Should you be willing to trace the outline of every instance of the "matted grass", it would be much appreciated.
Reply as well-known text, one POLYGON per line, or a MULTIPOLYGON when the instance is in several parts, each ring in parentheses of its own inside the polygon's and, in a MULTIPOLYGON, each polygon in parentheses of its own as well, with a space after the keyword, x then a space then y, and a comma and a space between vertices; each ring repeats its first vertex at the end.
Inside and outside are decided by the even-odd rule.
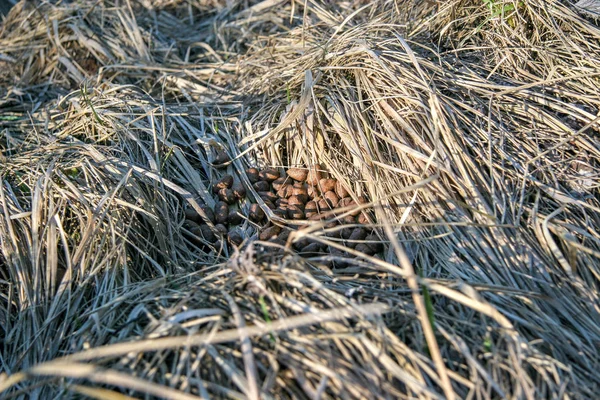
MULTIPOLYGON (((0 27, 0 248, 0 393, 2 398, 257 398, 590 399, 600 392, 599 358, 600 206, 600 28, 568 1, 547 0, 497 1, 462 0, 434 1, 312 2, 172 1, 163 0, 17 4, 0 27), (228 246, 193 247, 183 234, 183 208, 213 202, 206 188, 222 173, 210 166, 218 150, 226 149, 235 160, 226 170, 245 180, 244 167, 323 164, 335 177, 372 201, 367 207, 387 250, 377 258, 355 253, 349 268, 329 270, 320 258, 305 260, 288 250, 253 241, 241 251, 228 246)), ((322 224, 310 224, 291 239, 308 237, 341 246, 323 235, 322 224)), ((257 227, 248 221, 242 228, 251 242, 257 227)))

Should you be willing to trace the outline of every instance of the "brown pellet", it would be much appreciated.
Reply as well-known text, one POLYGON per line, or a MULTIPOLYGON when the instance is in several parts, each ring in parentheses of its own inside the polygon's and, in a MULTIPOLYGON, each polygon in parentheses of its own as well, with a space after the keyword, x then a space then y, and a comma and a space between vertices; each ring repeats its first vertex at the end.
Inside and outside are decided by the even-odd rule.
MULTIPOLYGON (((205 205, 204 205, 200 207, 204 213, 206 217, 210 222, 214 224, 215 222, 215 214, 212 209, 205 205)), ((205 222, 201 215, 200 217, 200 221, 198 222, 205 222)))
POLYGON ((288 239, 290 234, 290 230, 288 229, 283 229, 278 236, 278 239, 284 242, 286 242, 288 239))
POLYGON ((344 227, 346 228, 342 228, 340 233, 340 237, 344 239, 349 239, 353 232, 354 228, 348 227, 344 227))
POLYGON ((213 186, 213 191, 214 193, 218 193, 220 189, 228 189, 232 187, 234 179, 232 175, 226 175, 221 179, 214 185, 213 186))
POLYGON ((285 198, 278 198, 275 203, 276 206, 279 207, 284 207, 288 205, 288 200, 285 198))
POLYGON ((263 220, 265 216, 264 212, 261 207, 257 204, 252 204, 250 207, 249 216, 253 221, 258 222, 262 221, 263 220))
POLYGON ((326 199, 323 198, 318 201, 318 206, 320 211, 326 211, 332 209, 333 207, 332 203, 330 202, 326 199))
POLYGON ((290 197, 289 196, 288 203, 289 206, 294 205, 300 205, 304 206, 304 199, 300 196, 294 195, 290 197))
POLYGON ((309 198, 313 199, 319 196, 319 192, 317 187, 313 186, 308 186, 307 189, 307 194, 309 197, 309 198))
POLYGON ((368 255, 373 255, 376 253, 375 252, 368 244, 364 243, 359 243, 357 244, 356 245, 355 250, 368 255))
POLYGON ((362 224, 368 224, 369 222, 368 216, 363 212, 357 216, 357 223, 362 224))
POLYGON ((321 246, 319 243, 313 242, 304 247, 300 250, 300 254, 304 256, 310 257, 311 256, 316 256, 320 254, 321 252, 321 246))
POLYGON ((316 202, 314 201, 310 201, 306 203, 305 208, 305 217, 308 218, 309 218, 318 213, 318 206, 316 202))
POLYGON ((201 218, 198 212, 189 205, 187 205, 184 210, 185 215, 185 219, 196 222, 200 222, 201 218))
POLYGON ((335 191, 337 195, 338 195, 340 199, 345 198, 349 196, 349 192, 348 192, 340 181, 338 181, 336 182, 335 191))
POLYGON ((213 164, 214 164, 216 168, 223 168, 227 166, 222 164, 228 163, 231 159, 227 153, 223 150, 219 150, 214 160, 213 164))
POLYGON ((239 200, 243 199, 246 195, 246 190, 245 186, 241 183, 237 182, 239 183, 234 184, 232 188, 233 193, 235 197, 239 200))
POLYGON ((226 235, 228 231, 227 227, 225 225, 221 224, 216 224, 215 227, 215 231, 221 235, 226 235))
POLYGON ((275 210, 277 208, 274 204, 274 203, 269 200, 263 200, 268 209, 275 210))
POLYGON ((231 225, 237 225, 243 222, 243 218, 240 214, 238 210, 232 210, 229 212, 228 219, 228 223, 231 225))
POLYGON ((384 245, 376 234, 371 234, 367 236, 365 240, 368 241, 367 245, 372 248, 374 254, 383 251, 384 247, 384 245))
POLYGON ((282 177, 279 178, 272 182, 272 186, 274 191, 278 191, 284 184, 289 183, 287 179, 282 177))
POLYGON ((215 206, 214 215, 215 213, 215 222, 217 223, 226 224, 227 222, 229 211, 229 207, 227 203, 223 202, 218 202, 215 206))
POLYGON ((343 198, 342 197, 338 203, 338 207, 340 208, 347 207, 353 205, 355 205, 355 203, 351 198, 347 197, 343 198))
POLYGON ((306 188, 298 188, 294 187, 292 193, 293 196, 297 196, 304 204, 307 200, 308 202, 308 196, 306 188))
POLYGON ((322 193, 323 193, 334 190, 337 182, 335 179, 331 179, 323 178, 319 180, 319 187, 322 193))
POLYGON ((280 177, 280 174, 278 170, 274 168, 266 168, 259 172, 259 178, 266 181, 270 182, 274 181, 280 177))
POLYGON ((253 188, 258 192, 265 192, 270 190, 270 184, 267 182, 263 180, 259 180, 261 181, 258 181, 253 184, 253 188))
POLYGON ((305 218, 303 205, 288 205, 287 212, 289 218, 292 219, 303 219, 305 218))
POLYGON ((230 243, 236 246, 240 246, 243 242, 243 238, 241 234, 239 232, 235 231, 230 231, 227 236, 230 243))
POLYGON ((211 243, 215 242, 217 238, 215 234, 212 230, 208 225, 201 225, 200 228, 202 237, 207 241, 211 243))
POLYGON ((253 184, 259 181, 259 170, 256 168, 249 168, 246 170, 246 174, 251 184, 253 184))
POLYGON ((354 248, 358 244, 354 241, 362 240, 366 239, 367 233, 367 231, 363 228, 355 228, 350 236, 348 240, 349 240, 348 246, 354 248))
POLYGON ((262 192, 258 192, 259 196, 265 201, 270 201, 271 203, 275 203, 275 202, 278 198, 279 197, 275 194, 269 191, 266 191, 262 192))
POLYGON ((308 170, 301 168, 291 168, 287 170, 287 175, 291 178, 297 181, 301 182, 306 180, 308 174, 308 170))
POLYGON ((293 186, 287 183, 285 184, 283 184, 277 192, 277 195, 282 198, 287 198, 293 195, 293 186))
POLYGON ((327 191, 323 196, 332 206, 333 208, 337 207, 339 201, 339 197, 337 196, 335 192, 331 191, 327 191))
POLYGON ((346 225, 354 224, 356 222, 355 217, 354 217, 351 215, 347 215, 342 218, 341 217, 340 223, 346 225))
POLYGON ((230 189, 220 189, 218 192, 218 196, 220 200, 227 203, 228 204, 234 204, 237 199, 232 190, 230 189))
POLYGON ((281 229, 279 226, 274 225, 263 230, 259 235, 259 239, 265 241, 267 241, 275 237, 280 233, 281 229))
POLYGON ((320 167, 319 165, 315 165, 309 169, 306 179, 306 181, 309 185, 314 186, 318 186, 319 182, 323 177, 323 175, 321 171, 320 172, 320 167))
POLYGON ((279 207, 274 210, 273 209, 274 214, 282 218, 288 218, 288 213, 287 208, 283 208, 279 207))

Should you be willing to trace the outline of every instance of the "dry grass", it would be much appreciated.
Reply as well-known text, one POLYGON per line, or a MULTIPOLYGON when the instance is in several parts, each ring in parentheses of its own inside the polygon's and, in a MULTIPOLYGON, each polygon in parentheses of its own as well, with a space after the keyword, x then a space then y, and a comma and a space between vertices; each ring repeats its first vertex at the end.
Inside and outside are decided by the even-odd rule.
MULTIPOLYGON (((588 399, 600 392, 599 363, 600 203, 600 27, 566 0, 452 1, 295 2, 181 1, 166 0, 27 5, 19 2, 0 27, 0 246, 0 391, 2 398, 343 398, 588 399), (288 165, 320 163, 372 203, 367 206, 386 246, 385 257, 356 256, 350 268, 329 270, 322 263, 256 242, 241 251, 227 247, 193 248, 182 233, 184 204, 213 203, 205 188, 220 173, 210 166, 218 149, 225 149, 235 158, 228 171, 242 176, 246 165, 288 165)), ((325 242, 321 225, 310 225, 293 238, 309 235, 325 242)), ((250 239, 257 228, 249 222, 242 227, 250 239)))

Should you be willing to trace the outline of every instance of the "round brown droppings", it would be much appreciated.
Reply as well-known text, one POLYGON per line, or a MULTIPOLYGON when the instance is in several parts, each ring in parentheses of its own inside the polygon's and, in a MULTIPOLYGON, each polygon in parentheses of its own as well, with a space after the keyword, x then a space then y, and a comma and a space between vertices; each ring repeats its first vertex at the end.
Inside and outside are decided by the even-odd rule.
POLYGON ((354 228, 350 227, 346 227, 342 228, 340 233, 340 237, 344 239, 349 239, 351 236, 353 232, 354 228))
POLYGON ((363 205, 364 204, 368 203, 367 199, 363 196, 358 196, 357 199, 357 204, 363 205))
POLYGON ((322 178, 319 182, 319 187, 322 193, 323 193, 334 190, 337 182, 335 179, 322 178))
POLYGON ((314 214, 310 217, 307 219, 314 221, 318 221, 325 218, 325 216, 323 214, 317 213, 315 214, 314 214))
POLYGON ((265 192, 270 190, 270 184, 267 182, 263 180, 259 180, 261 181, 258 181, 253 184, 253 188, 258 192, 265 192))
POLYGON ((320 165, 316 165, 308 169, 309 170, 306 178, 306 182, 310 185, 312 186, 316 186, 320 183, 318 182, 323 178, 323 174, 320 170, 320 165))
POLYGON ((279 197, 275 194, 269 191, 265 191, 267 192, 258 192, 259 196, 265 201, 270 201, 271 203, 275 203, 275 202, 278 198, 279 197))
POLYGON ((243 222, 244 218, 240 214, 238 210, 231 210, 228 215, 228 223, 231 225, 237 225, 243 222))
POLYGON ((229 211, 229 207, 227 203, 223 202, 218 202, 215 206, 215 222, 217 223, 226 224, 227 222, 229 211))
POLYGON ((379 237, 375 234, 371 234, 367 236, 365 240, 368 241, 367 245, 373 250, 373 254, 383 251, 384 247, 384 246, 379 237))
POLYGON ((320 211, 326 211, 332 209, 333 207, 332 203, 326 199, 323 198, 318 201, 318 206, 320 211))
POLYGON ((356 222, 354 217, 351 215, 347 215, 342 218, 341 217, 340 223, 344 225, 348 225, 353 224, 356 222))
POLYGON ((306 203, 305 207, 305 211, 317 212, 318 211, 318 207, 317 202, 315 202, 314 200, 306 203))
POLYGON ((276 206, 279 207, 284 207, 288 205, 288 200, 285 198, 278 198, 275 203, 276 206))
POLYGON ((317 187, 313 186, 308 186, 307 189, 307 195, 312 199, 316 198, 319 196, 319 192, 317 187))
POLYGON ((265 241, 267 241, 275 237, 280 233, 281 229, 279 226, 274 225, 263 230, 259 235, 259 239, 265 241))
POLYGON ((251 204, 249 214, 250 219, 251 219, 256 222, 259 222, 263 220, 265 216, 265 214, 261 207, 257 204, 251 204))
POLYGON ((331 220, 325 224, 325 228, 328 229, 334 228, 334 227, 338 225, 337 221, 333 220, 331 220))
POLYGON ((272 184, 273 190, 278 191, 283 185, 287 183, 287 179, 283 177, 280 177, 272 182, 272 184))
POLYGON ((328 237, 335 238, 341 238, 341 230, 343 229, 336 229, 331 231, 330 231, 326 233, 327 238, 328 237))
POLYGON ((376 253, 375 252, 368 244, 364 243, 358 243, 355 248, 355 250, 356 250, 367 255, 373 255, 376 253))
POLYGON ((310 242, 307 238, 303 238, 298 240, 293 244, 294 249, 298 250, 298 251, 310 244, 310 242))
POLYGON ((239 183, 234 184, 232 188, 233 193, 235 197, 239 200, 243 199, 246 195, 246 190, 245 186, 241 183, 237 182, 239 183))
POLYGON ((349 193, 340 181, 338 181, 336 182, 335 191, 337 195, 338 195, 340 199, 345 198, 349 196, 349 193))
POLYGON ((225 225, 221 224, 216 224, 215 226, 215 230, 218 234, 222 235, 226 235, 228 231, 227 227, 225 225))
POLYGON ((251 184, 253 184, 259 181, 259 170, 256 168, 249 168, 246 170, 246 174, 251 184))
POLYGON ((300 205, 304 206, 304 199, 299 196, 295 195, 292 196, 288 198, 288 206, 296 205, 300 205))
POLYGON ((318 213, 318 207, 316 202, 314 201, 310 201, 306 203, 305 208, 305 216, 306 218, 310 218, 318 213))
POLYGON ((288 215, 287 208, 283 208, 279 207, 274 210, 273 209, 274 214, 282 218, 288 218, 288 215))
POLYGON ((355 228, 352 232, 352 233, 348 239, 349 240, 349 244, 348 245, 353 248, 357 245, 356 241, 365 240, 367 235, 367 231, 363 228, 358 227, 360 228, 355 228))
POLYGON ((361 212, 357 217, 357 223, 362 224, 369 224, 369 220, 367 215, 365 214, 367 213, 361 212))
POLYGON ((220 189, 218 192, 218 196, 220 200, 227 203, 228 204, 234 204, 237 199, 233 192, 233 190, 229 189, 220 189))
POLYGON ((197 222, 201 221, 201 218, 198 212, 193 208, 189 205, 187 205, 184 210, 185 215, 185 219, 192 221, 197 222))
POLYGON ((211 243, 214 243, 217 239, 216 235, 208 225, 201 225, 200 228, 202 236, 205 240, 211 243))
POLYGON ((339 200, 339 199, 335 192, 331 191, 327 191, 323 196, 325 200, 326 200, 330 203, 333 208, 337 207, 339 200))
POLYGON ((303 168, 291 168, 287 170, 287 175, 291 178, 297 181, 301 182, 306 180, 309 171, 303 168))
POLYGON ((343 198, 342 197, 338 203, 338 206, 339 208, 348 207, 352 205, 355 205, 355 203, 351 198, 347 197, 343 198))
POLYGON ((308 196, 306 193, 306 191, 298 190, 294 190, 292 197, 297 197, 302 203, 306 203, 308 200, 308 196))
POLYGON ((268 182, 272 182, 279 178, 280 177, 280 173, 277 169, 273 168, 266 168, 259 172, 259 178, 268 182))
POLYGON ((293 185, 293 195, 300 195, 307 196, 308 194, 306 185, 301 183, 302 184, 297 184, 293 185))
POLYGON ((303 219, 305 218, 303 206, 301 205, 288 205, 287 210, 288 217, 291 219, 303 219))
POLYGON ((314 242, 305 246, 301 249, 299 253, 304 256, 310 257, 311 256, 316 256, 320 254, 321 252, 321 245, 318 243, 314 242))
MULTIPOLYGON (((215 214, 212 209, 205 205, 200 207, 204 213, 206 217, 210 222, 214 224, 216 220, 215 215, 215 214)), ((200 217, 200 221, 198 222, 205 222, 201 215, 200 217)))
POLYGON ((287 183, 284 183, 277 192, 278 197, 287 198, 293 195, 293 186, 287 183))
POLYGON ((222 164, 228 163, 231 159, 229 155, 223 150, 219 150, 221 151, 218 151, 213 163, 217 168, 223 168, 226 166, 222 164))
POLYGON ((274 203, 269 200, 263 200, 266 206, 271 210, 275 210, 277 208, 274 204, 274 203))
POLYGON ((243 242, 243 238, 241 234, 238 232, 234 230, 233 230, 228 233, 227 237, 229 242, 230 243, 236 246, 240 246, 243 242))
POLYGON ((215 184, 213 186, 213 191, 214 193, 218 193, 221 189, 228 189, 232 187, 234 180, 233 176, 229 175, 227 175, 222 178, 215 184))
POLYGON ((287 242, 288 239, 290 234, 290 230, 288 229, 283 229, 278 236, 278 239, 284 242, 287 242))

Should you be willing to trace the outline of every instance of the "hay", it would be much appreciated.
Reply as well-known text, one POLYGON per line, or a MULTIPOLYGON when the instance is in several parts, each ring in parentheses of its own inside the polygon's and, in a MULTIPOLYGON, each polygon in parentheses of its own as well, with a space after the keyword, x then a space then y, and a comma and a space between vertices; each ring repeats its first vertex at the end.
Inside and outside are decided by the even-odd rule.
MULTIPOLYGON (((191 2, 151 1, 16 4, 0 27, 0 211, 0 392, 3 398, 115 398, 119 395, 155 398, 555 398, 588 399, 598 393, 600 238, 595 227, 599 224, 600 28, 568 2, 534 0, 491 2, 473 0, 372 2, 191 2), (305 260, 287 250, 256 242, 239 251, 227 246, 194 247, 182 233, 184 205, 212 204, 207 185, 221 175, 211 166, 217 151, 225 149, 235 159, 226 169, 243 177, 245 166, 323 164, 334 177, 372 201, 367 206, 387 250, 381 258, 355 253, 348 268, 330 270, 318 259, 305 260)), ((291 236, 294 241, 306 236, 341 247, 323 234, 322 224, 312 224, 291 236)), ((242 227, 249 238, 257 229, 249 222, 242 227)))

